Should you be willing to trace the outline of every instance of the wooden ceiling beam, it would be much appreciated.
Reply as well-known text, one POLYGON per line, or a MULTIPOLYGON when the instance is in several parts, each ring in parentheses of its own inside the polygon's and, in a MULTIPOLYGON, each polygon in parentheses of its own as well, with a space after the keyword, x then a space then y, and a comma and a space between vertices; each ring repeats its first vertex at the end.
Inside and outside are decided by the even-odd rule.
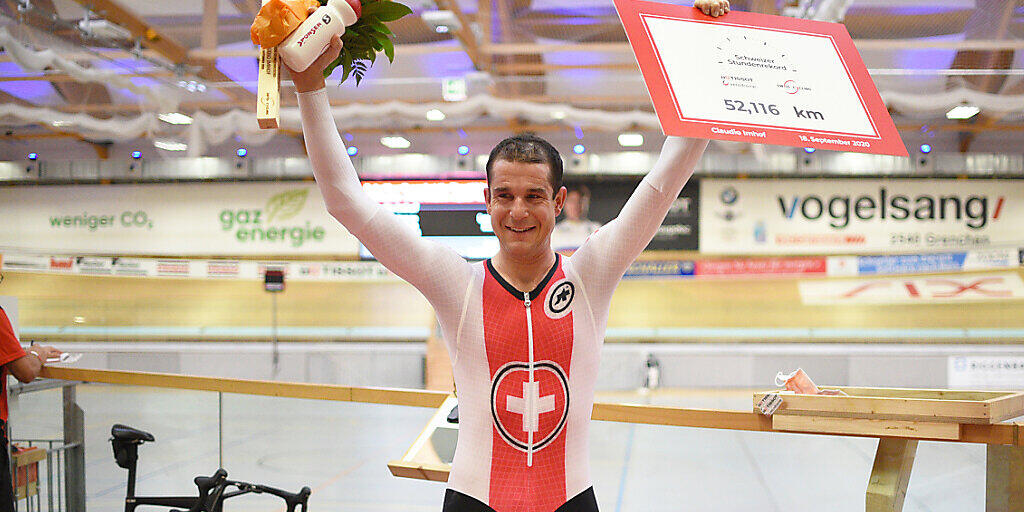
MULTIPOLYGON (((170 37, 160 32, 136 14, 123 6, 116 0, 73 0, 108 20, 126 29, 146 47, 154 50, 175 65, 196 66, 200 68, 197 74, 202 79, 214 82, 231 82, 231 78, 225 75, 216 68, 214 59, 194 59, 190 58, 188 49, 170 37)), ((251 103, 250 109, 255 109, 255 95, 247 90, 235 88, 221 88, 222 92, 237 101, 251 103)))
POLYGON ((480 71, 485 71, 489 69, 489 62, 484 55, 481 54, 478 42, 472 28, 473 20, 468 17, 462 10, 459 5, 457 0, 434 0, 439 9, 451 11, 457 18, 461 26, 454 34, 461 44, 467 55, 473 63, 475 68, 480 71))

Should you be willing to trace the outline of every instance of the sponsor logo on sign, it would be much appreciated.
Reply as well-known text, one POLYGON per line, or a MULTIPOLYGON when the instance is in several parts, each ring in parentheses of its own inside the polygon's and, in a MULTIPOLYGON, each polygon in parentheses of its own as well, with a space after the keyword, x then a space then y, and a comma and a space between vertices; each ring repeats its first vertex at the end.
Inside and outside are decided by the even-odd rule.
POLYGON ((50 258, 50 269, 56 271, 65 271, 69 272, 73 270, 74 262, 73 258, 68 257, 66 258, 50 258))
POLYGON ((799 282, 799 288, 804 304, 837 304, 844 303, 899 304, 935 302, 967 302, 1012 300, 1024 298, 1024 283, 1017 274, 1006 273, 980 276, 968 276, 956 275, 914 278, 895 278, 860 280, 836 282, 799 282))
POLYGON ((227 262, 209 261, 207 264, 207 275, 210 277, 220 278, 237 277, 240 272, 240 266, 238 262, 234 261, 227 262))
POLYGON ((190 261, 186 260, 159 260, 157 263, 157 276, 165 276, 188 277, 190 274, 190 261))
POLYGON ((281 244, 286 243, 295 248, 301 247, 308 242, 323 242, 327 230, 322 226, 313 226, 308 220, 302 225, 271 225, 289 220, 300 214, 306 205, 309 189, 303 188, 277 194, 271 197, 263 209, 254 209, 223 210, 218 214, 222 231, 233 232, 236 239, 242 243, 268 242, 281 244))
POLYGON ((906 194, 891 194, 886 187, 879 187, 878 194, 853 197, 846 195, 834 195, 826 198, 815 194, 788 196, 778 195, 776 198, 781 215, 789 220, 800 217, 808 221, 823 219, 834 229, 844 229, 856 221, 892 220, 897 221, 941 221, 952 220, 961 221, 970 229, 978 230, 999 219, 1005 203, 1005 197, 991 198, 986 195, 971 195, 964 197, 953 195, 937 195, 923 194, 912 197, 906 194))
POLYGON ((531 448, 530 441, 532 433, 532 449, 537 452, 550 444, 563 430, 567 419, 569 403, 568 384, 566 374, 558 364, 552 361, 539 361, 534 363, 534 383, 529 383, 529 365, 525 362, 511 362, 504 365, 495 373, 492 384, 491 397, 492 418, 496 429, 504 441, 515 448, 525 452, 531 448))

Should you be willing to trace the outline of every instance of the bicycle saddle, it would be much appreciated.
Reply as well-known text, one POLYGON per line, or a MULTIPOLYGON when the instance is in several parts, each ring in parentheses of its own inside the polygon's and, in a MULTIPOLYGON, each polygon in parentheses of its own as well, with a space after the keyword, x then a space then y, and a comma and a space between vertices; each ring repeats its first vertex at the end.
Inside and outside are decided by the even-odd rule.
POLYGON ((154 436, 147 432, 143 431, 121 424, 114 424, 111 429, 111 434, 114 439, 125 441, 147 441, 151 442, 155 440, 154 436))

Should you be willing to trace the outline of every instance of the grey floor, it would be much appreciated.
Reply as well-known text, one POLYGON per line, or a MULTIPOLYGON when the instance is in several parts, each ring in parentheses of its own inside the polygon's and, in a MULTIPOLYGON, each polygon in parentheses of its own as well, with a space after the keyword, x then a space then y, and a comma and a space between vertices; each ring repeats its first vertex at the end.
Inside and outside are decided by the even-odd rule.
MULTIPOLYGON (((313 489, 310 511, 439 511, 445 485, 391 477, 385 463, 400 457, 434 412, 428 409, 233 395, 223 395, 223 431, 218 430, 218 396, 214 393, 81 384, 77 399, 85 411, 87 501, 90 512, 123 510, 126 472, 115 465, 108 440, 112 423, 125 423, 154 433, 156 442, 141 447, 137 494, 194 494, 193 476, 214 472, 223 449, 223 464, 231 478, 266 484, 294 491, 306 485, 313 489)), ((602 511, 863 511, 864 494, 877 441, 859 438, 757 433, 595 422, 591 430, 591 467, 596 491, 602 511)), ((985 446, 972 444, 921 442, 904 507, 905 512, 984 510, 985 446)), ((57 438, 61 436, 60 391, 50 390, 21 396, 11 407, 13 438, 57 438)), ((636 394, 607 395, 598 399, 722 409, 750 410, 750 391, 663 391, 646 398, 636 394)), ((224 508, 229 511, 283 512, 279 501, 247 496, 224 508)))

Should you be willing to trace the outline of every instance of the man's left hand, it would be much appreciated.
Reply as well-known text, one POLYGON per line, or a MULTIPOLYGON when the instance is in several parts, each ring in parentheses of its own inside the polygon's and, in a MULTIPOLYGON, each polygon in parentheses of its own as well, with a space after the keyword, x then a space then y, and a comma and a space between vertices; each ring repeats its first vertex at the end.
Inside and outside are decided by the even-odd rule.
POLYGON ((706 15, 716 17, 726 14, 730 11, 730 5, 728 0, 695 0, 694 7, 701 10, 706 15))

